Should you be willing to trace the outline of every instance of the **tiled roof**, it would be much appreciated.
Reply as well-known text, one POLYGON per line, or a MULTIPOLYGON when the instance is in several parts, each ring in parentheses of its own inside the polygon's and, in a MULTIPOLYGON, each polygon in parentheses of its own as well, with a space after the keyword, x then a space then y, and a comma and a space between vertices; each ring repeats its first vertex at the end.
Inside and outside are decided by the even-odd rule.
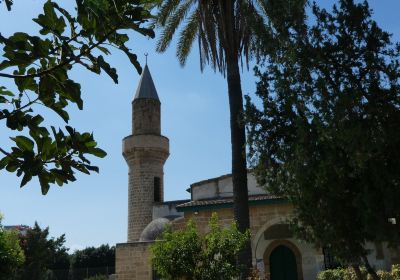
MULTIPOLYGON (((184 208, 198 206, 200 207, 205 206, 216 205, 233 204, 233 197, 228 197, 230 198, 225 198, 211 199, 203 200, 191 201, 178 205, 177 204, 177 208, 184 208)), ((270 195, 262 194, 264 195, 257 195, 249 196, 249 202, 264 201, 282 199, 282 198, 278 196, 270 195)))
POLYGON ((190 199, 181 199, 183 200, 179 200, 165 201, 161 203, 164 205, 179 205, 185 203, 190 202, 190 199))
POLYGON ((211 178, 204 180, 196 182, 191 184, 191 187, 205 184, 206 183, 207 183, 220 180, 227 178, 232 177, 232 174, 230 173, 228 174, 222 175, 217 177, 211 178))
MULTIPOLYGON (((230 173, 219 176, 203 180, 193 183, 190 185, 191 187, 205 184, 206 183, 214 182, 215 181, 222 180, 226 178, 232 177, 232 174, 230 173)), ((253 169, 247 169, 247 173, 249 174, 253 172, 253 169)))

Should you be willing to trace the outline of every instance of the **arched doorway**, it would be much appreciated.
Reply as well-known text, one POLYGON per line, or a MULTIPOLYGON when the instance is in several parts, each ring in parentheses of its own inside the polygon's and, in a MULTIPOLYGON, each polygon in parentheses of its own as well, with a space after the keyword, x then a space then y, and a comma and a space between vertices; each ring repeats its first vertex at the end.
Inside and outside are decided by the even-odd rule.
POLYGON ((274 280, 303 280, 301 254, 297 247, 291 242, 287 240, 274 240, 266 249, 264 255, 264 262, 267 279, 274 280))
POLYGON ((269 258, 270 268, 270 280, 298 280, 297 273, 297 268, 295 256, 293 252, 289 248, 284 245, 278 245, 272 252, 269 258))

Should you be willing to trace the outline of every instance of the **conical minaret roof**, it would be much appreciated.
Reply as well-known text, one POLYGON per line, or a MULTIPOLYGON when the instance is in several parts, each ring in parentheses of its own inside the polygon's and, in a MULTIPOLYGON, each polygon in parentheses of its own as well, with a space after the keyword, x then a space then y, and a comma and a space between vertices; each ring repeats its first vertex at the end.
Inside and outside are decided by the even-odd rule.
POLYGON ((147 64, 146 64, 143 70, 136 93, 134 99, 134 100, 142 98, 153 99, 159 100, 159 99, 153 80, 148 67, 147 64))

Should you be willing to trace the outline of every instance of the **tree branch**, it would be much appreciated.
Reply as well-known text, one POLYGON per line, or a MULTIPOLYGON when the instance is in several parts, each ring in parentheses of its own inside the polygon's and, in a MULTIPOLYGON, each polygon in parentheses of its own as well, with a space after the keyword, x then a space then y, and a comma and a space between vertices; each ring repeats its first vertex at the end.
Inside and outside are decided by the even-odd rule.
POLYGON ((1 148, 0 147, 0 152, 9 157, 19 162, 19 163, 23 163, 23 160, 21 160, 17 158, 16 158, 11 154, 7 152, 1 148))
POLYGON ((67 65, 76 60, 78 60, 84 55, 89 53, 89 52, 103 43, 108 39, 110 35, 116 31, 119 27, 119 25, 111 30, 100 40, 96 43, 91 46, 86 50, 78 55, 73 57, 51 68, 49 68, 38 73, 33 74, 19 75, 15 75, 4 73, 0 73, 0 77, 11 78, 33 78, 40 77, 49 73, 55 70, 63 67, 67 65))
MULTIPOLYGON (((38 97, 32 101, 29 102, 23 106, 17 109, 13 110, 10 114, 11 115, 15 114, 15 113, 24 109, 32 105, 38 101, 39 99, 39 97, 38 97)), ((0 120, 7 118, 6 116, 2 116, 1 118, 0 116, 0 120)))

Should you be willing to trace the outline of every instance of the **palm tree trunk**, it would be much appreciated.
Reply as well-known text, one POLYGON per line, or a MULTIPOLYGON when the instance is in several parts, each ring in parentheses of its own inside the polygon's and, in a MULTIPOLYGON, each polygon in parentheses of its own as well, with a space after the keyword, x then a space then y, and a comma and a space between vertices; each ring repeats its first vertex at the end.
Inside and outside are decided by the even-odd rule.
MULTIPOLYGON (((227 77, 230 112, 231 143, 232 151, 232 174, 234 209, 234 215, 235 219, 238 224, 238 228, 242 233, 249 229, 250 225, 248 199, 247 175, 246 154, 246 145, 245 126, 242 119, 243 113, 243 101, 238 60, 237 56, 231 55, 227 60, 227 77)), ((246 279, 249 273, 252 263, 251 245, 249 241, 246 247, 239 253, 238 262, 243 273, 242 274, 241 279, 246 279)))
POLYGON ((364 264, 367 270, 368 274, 370 274, 373 280, 378 280, 380 279, 376 272, 370 264, 367 257, 366 256, 362 256, 362 258, 364 262, 364 264))

